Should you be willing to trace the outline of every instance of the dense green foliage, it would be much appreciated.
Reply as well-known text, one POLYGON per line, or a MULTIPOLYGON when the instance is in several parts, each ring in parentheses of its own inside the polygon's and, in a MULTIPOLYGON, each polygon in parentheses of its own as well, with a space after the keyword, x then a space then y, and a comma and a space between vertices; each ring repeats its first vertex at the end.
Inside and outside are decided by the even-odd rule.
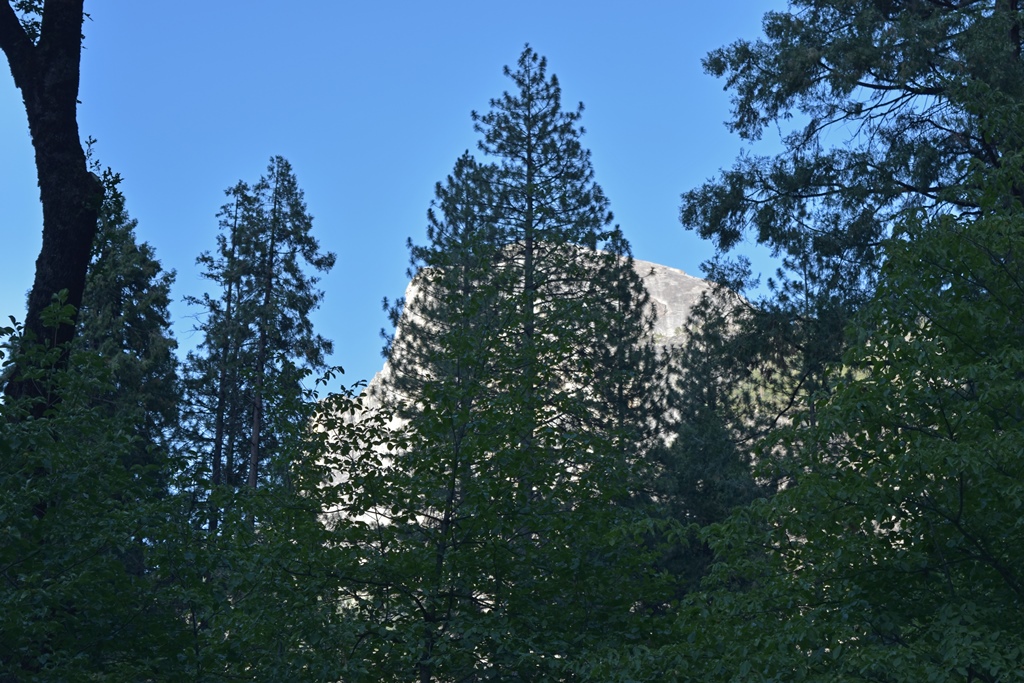
MULTIPOLYGON (((1020 137, 1001 118, 1024 93, 1024 76, 1020 61, 1020 20, 1014 3, 987 1, 956 3, 798 0, 788 10, 766 14, 764 40, 741 40, 711 53, 703 63, 710 74, 722 77, 734 94, 731 128, 751 141, 775 124, 785 131, 782 153, 770 156, 742 154, 730 170, 683 195, 681 215, 684 226, 718 245, 718 253, 707 266, 710 277, 744 294, 757 279, 744 255, 734 253, 746 237, 766 247, 777 259, 779 270, 761 281, 768 291, 755 302, 736 301, 732 315, 740 329, 730 353, 737 363, 756 371, 752 379, 776 404, 723 416, 728 421, 776 423, 792 407, 807 408, 802 414, 813 423, 813 394, 830 391, 827 367, 839 360, 845 346, 843 330, 873 291, 884 255, 884 241, 898 222, 923 211, 927 216, 977 212, 981 195, 972 168, 1000 168, 1019 148, 1020 137)), ((1020 181, 1007 180, 1006 199, 1020 197, 1020 181)))
POLYGON ((790 450, 785 462, 792 477, 780 492, 713 530, 712 540, 720 556, 707 592, 680 615, 715 626, 695 632, 697 646, 672 649, 701 680, 984 681, 1017 680, 1023 661, 1021 611, 1021 410, 1021 267, 1013 246, 1021 240, 1022 213, 991 210, 979 220, 946 218, 908 222, 887 247, 888 259, 874 300, 861 314, 863 329, 844 358, 852 372, 818 408, 813 429, 788 428, 775 435, 775 442, 790 450))
MULTIPOLYGON (((338 680, 342 654, 356 637, 339 606, 339 570, 347 564, 320 519, 329 504, 327 439, 311 427, 358 403, 342 395, 321 404, 300 383, 309 371, 293 369, 286 384, 271 376, 263 385, 274 415, 290 416, 274 424, 273 449, 265 458, 270 476, 257 488, 211 490, 208 474, 187 441, 169 437, 171 413, 163 407, 179 408, 166 312, 169 280, 146 245, 137 246, 115 175, 106 173, 108 186, 79 335, 72 350, 27 340, 15 329, 4 329, 5 349, 17 348, 25 376, 57 395, 6 400, 0 437, 0 519, 5 539, 0 549, 0 681, 87 680, 208 680, 241 677, 251 680, 338 680), (220 507, 213 524, 209 514, 211 500, 220 507), (40 419, 33 419, 38 405, 48 406, 40 419)), ((71 320, 71 308, 58 301, 47 313, 48 324, 71 320)), ((357 432, 371 447, 388 432, 363 426, 357 432)), ((348 445, 356 442, 343 425, 334 430, 348 445)), ((302 271, 285 267, 277 282, 302 271)))
POLYGON ((215 526, 195 512, 197 479, 190 468, 182 468, 175 483, 180 487, 168 530, 153 562, 178 610, 181 646, 175 667, 184 680, 219 680, 235 678, 257 681, 338 681, 349 666, 346 656, 361 636, 344 610, 344 578, 352 569, 351 558, 324 525, 322 513, 337 505, 338 488, 324 485, 332 477, 333 448, 372 450, 389 434, 378 422, 356 427, 337 419, 346 411, 358 410, 358 402, 346 394, 329 397, 321 404, 310 393, 297 397, 267 393, 270 400, 295 403, 287 408, 300 419, 292 431, 281 435, 267 467, 289 476, 263 482, 255 490, 245 487, 232 495, 220 490, 214 499, 223 506, 215 526), (332 427, 330 440, 326 431, 313 431, 314 424, 332 427))
POLYGON ((711 54, 705 65, 735 89, 734 129, 755 138, 765 126, 796 114, 799 125, 778 157, 743 157, 719 179, 684 195, 683 223, 718 241, 719 255, 709 266, 710 274, 736 287, 749 278, 742 262, 726 254, 747 233, 770 247, 783 263, 765 296, 754 302, 741 301, 739 322, 712 338, 719 349, 742 343, 713 364, 728 368, 739 362, 750 370, 755 400, 718 412, 741 425, 755 425, 776 412, 779 395, 791 397, 786 412, 750 446, 760 479, 781 482, 779 493, 745 507, 703 534, 717 555, 704 591, 690 596, 679 611, 679 643, 651 654, 647 666, 693 680, 976 681, 1019 680, 1022 663, 1019 560, 1020 476, 1020 265, 1016 247, 1022 226, 1019 104, 1024 75, 1020 58, 1020 15, 1014 3, 841 2, 806 1, 766 17, 766 41, 739 43, 711 54), (749 359, 775 356, 776 378, 789 378, 789 392, 777 392, 749 359))
MULTIPOLYGON (((766 17, 764 40, 739 42, 709 54, 704 66, 735 92, 732 128, 752 140, 773 124, 788 126, 781 154, 741 157, 733 168, 683 196, 682 223, 718 245, 707 271, 718 283, 689 320, 685 343, 667 355, 654 353, 650 302, 581 143, 581 109, 562 110, 558 81, 529 47, 506 73, 514 86, 474 119, 480 155, 465 153, 435 191, 424 245, 412 245, 409 298, 389 308, 396 326, 379 395, 318 394, 335 375, 324 367, 331 345, 314 331, 309 315, 323 301, 316 277, 335 262, 312 237, 312 222, 288 161, 275 156, 261 180, 228 189, 215 251, 198 258, 213 291, 192 301, 202 309, 200 345, 187 358, 180 387, 167 310, 172 279, 135 235, 115 173, 107 172, 85 295, 77 313, 60 294, 41 320, 53 331, 78 320, 73 344, 4 328, 4 359, 34 391, 10 395, 0 410, 0 681, 246 680, 259 681, 1011 681, 1024 672, 1024 460, 1024 274, 1019 253, 1024 234, 1022 10, 1012 1, 799 0, 766 17), (773 252, 780 268, 755 295, 749 262, 733 252, 748 235, 773 252)), ((39 3, 15 3, 29 20, 39 3)))
MULTIPOLYGON (((129 218, 117 175, 108 170, 103 175, 105 193, 73 350, 30 343, 12 329, 4 330, 8 347, 23 350, 22 366, 48 395, 10 400, 3 405, 2 467, 3 509, 0 515, 4 541, 0 556, 3 578, 0 672, 12 680, 85 680, 105 674, 112 680, 148 678, 164 665, 174 648, 176 611, 167 593, 156 590, 158 580, 149 570, 149 549, 162 530, 170 453, 169 434, 180 406, 168 308, 172 275, 162 271, 149 245, 135 243, 135 221, 129 218), (52 405, 42 419, 28 419, 44 405, 52 405)), ((47 313, 47 322, 70 321, 70 308, 56 304, 47 313)))
MULTIPOLYGON (((157 591, 155 578, 148 574, 144 546, 161 524, 145 466, 131 463, 135 451, 133 415, 119 416, 94 398, 111 393, 110 374, 96 355, 72 354, 66 368, 58 364, 62 349, 31 345, 18 338, 19 353, 28 376, 57 392, 62 398, 40 419, 29 419, 37 402, 46 401, 46 397, 5 401, 0 429, 0 573, 0 681, 100 680, 144 680, 155 675, 174 646, 173 628, 174 612, 166 594, 157 591)), ((68 320, 69 308, 56 305, 47 311, 47 321, 68 320)), ((8 342, 13 330, 3 330, 8 342)))
MULTIPOLYGON (((303 421, 274 454, 280 468, 289 471, 289 485, 266 485, 237 496, 221 517, 215 534, 195 514, 197 480, 184 452, 154 464, 132 462, 140 444, 133 413, 115 413, 95 397, 109 395, 116 366, 96 352, 77 350, 66 367, 57 365, 62 350, 16 340, 33 378, 44 380, 63 397, 40 419, 27 419, 34 410, 29 398, 5 402, 0 428, 0 521, 5 535, 0 554, 0 681, 222 680, 228 678, 262 681, 337 681, 347 665, 344 658, 359 635, 340 608, 340 578, 349 562, 321 521, 321 513, 336 504, 338 488, 321 486, 330 476, 337 443, 374 449, 389 433, 378 421, 356 426, 335 422, 330 442, 326 432, 312 432, 309 424, 328 424, 344 411, 360 410, 358 401, 343 394, 320 404, 305 394, 293 409, 303 421), (154 491, 152 471, 158 464, 164 488, 154 491)), ((67 307, 55 306, 48 316, 67 316, 67 307)))
POLYGON ((593 174, 588 153, 580 144, 579 111, 562 111, 558 81, 546 73, 546 61, 527 47, 514 70, 505 69, 514 89, 492 102, 489 113, 474 116, 485 160, 463 155, 446 181, 438 184, 428 226, 429 245, 412 246, 413 282, 408 301, 392 310, 397 330, 390 342, 383 399, 409 421, 411 444, 388 459, 346 466, 372 519, 356 541, 365 557, 367 616, 390 634, 386 648, 375 642, 366 644, 375 680, 488 680, 563 680, 595 653, 645 638, 644 614, 635 605, 659 598, 642 539, 643 514, 627 503, 640 482, 638 470, 660 419, 653 409, 657 366, 650 338, 652 315, 644 288, 593 174))
POLYGON ((174 274, 163 271, 150 245, 137 243, 135 236, 136 221, 128 216, 123 195, 119 189, 120 177, 108 168, 102 175, 105 188, 104 201, 100 210, 99 225, 78 322, 79 328, 75 343, 78 348, 91 351, 102 357, 110 373, 110 391, 94 398, 112 415, 118 415, 133 428, 135 451, 128 464, 149 466, 154 474, 166 465, 162 462, 169 454, 171 437, 179 418, 181 394, 177 373, 178 362, 174 352, 177 344, 171 333, 170 300, 174 274))

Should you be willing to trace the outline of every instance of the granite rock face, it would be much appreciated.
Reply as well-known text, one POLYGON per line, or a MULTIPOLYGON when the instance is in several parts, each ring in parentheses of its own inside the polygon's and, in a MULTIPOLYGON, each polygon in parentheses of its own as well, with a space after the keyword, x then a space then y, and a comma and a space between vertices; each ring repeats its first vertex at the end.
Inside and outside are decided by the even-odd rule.
MULTIPOLYGON (((654 329, 654 339, 657 345, 664 347, 681 343, 684 339, 685 323, 691 312, 702 296, 712 286, 707 281, 688 274, 681 270, 647 261, 634 259, 634 268, 641 277, 650 295, 657 317, 654 329)), ((367 385, 367 407, 378 407, 384 380, 390 373, 390 366, 385 362, 384 366, 367 385)), ((415 282, 411 282, 405 293, 406 302, 415 299, 417 290, 415 282)))
POLYGON ((704 293, 710 289, 710 283, 702 279, 689 275, 681 270, 642 260, 634 260, 634 267, 643 280, 649 293, 657 315, 654 332, 656 343, 664 346, 682 343, 685 323, 693 308, 704 293))

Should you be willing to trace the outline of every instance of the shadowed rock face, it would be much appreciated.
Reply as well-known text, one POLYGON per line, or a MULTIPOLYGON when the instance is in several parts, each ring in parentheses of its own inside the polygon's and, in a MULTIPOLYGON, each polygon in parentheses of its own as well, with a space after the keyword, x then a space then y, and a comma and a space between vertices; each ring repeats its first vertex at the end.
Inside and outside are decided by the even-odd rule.
MULTIPOLYGON (((681 270, 642 260, 634 259, 634 268, 641 277, 650 295, 657 317, 654 329, 655 344, 663 347, 682 343, 684 336, 685 323, 693 308, 710 285, 707 281, 690 275, 681 270)), ((383 380, 391 371, 386 361, 384 367, 372 379, 367 387, 368 407, 378 407, 383 380)), ((412 301, 416 295, 416 285, 411 281, 405 293, 405 301, 412 301)))

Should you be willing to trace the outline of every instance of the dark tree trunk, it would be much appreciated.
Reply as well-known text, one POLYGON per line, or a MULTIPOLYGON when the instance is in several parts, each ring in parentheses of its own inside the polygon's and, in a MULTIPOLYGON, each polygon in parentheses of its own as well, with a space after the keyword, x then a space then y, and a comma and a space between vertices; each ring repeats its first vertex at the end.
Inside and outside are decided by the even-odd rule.
MULTIPOLYGON (((232 387, 235 382, 235 364, 230 361, 234 351, 234 296, 235 284, 234 265, 237 242, 238 206, 237 197, 230 235, 230 245, 227 264, 230 275, 227 279, 224 319, 227 324, 225 336, 220 349, 219 361, 217 401, 215 411, 214 449, 212 467, 212 483, 215 490, 225 482, 222 472, 224 456, 225 416, 227 409, 229 383, 232 387)), ((216 531, 220 512, 216 505, 211 505, 209 524, 210 532, 216 531)), ((226 479, 230 482, 230 472, 226 479)))
MULTIPOLYGON (((43 329, 41 314, 57 292, 67 290, 66 302, 77 308, 81 305, 91 248, 97 229, 98 214, 104 193, 101 181, 89 172, 78 129, 77 114, 84 0, 47 0, 43 6, 39 39, 34 43, 26 33, 9 3, 0 3, 0 47, 7 56, 15 84, 22 93, 34 149, 43 213, 43 232, 42 247, 36 263, 35 279, 29 297, 25 329, 38 340, 47 339, 56 344, 68 343, 75 334, 75 324, 64 324, 53 330, 43 329)), ((5 389, 8 396, 40 396, 46 389, 21 379, 16 359, 15 368, 5 389)))
POLYGON ((250 457, 247 482, 250 489, 256 489, 258 482, 258 472, 261 455, 260 445, 263 425, 263 379, 266 363, 266 348, 267 344, 265 331, 261 331, 258 344, 257 357, 257 370, 254 383, 252 429, 250 441, 250 457))
POLYGON ((268 319, 275 286, 275 273, 277 241, 277 228, 279 217, 278 188, 275 183, 272 211, 270 240, 267 248, 263 280, 263 295, 257 348, 256 369, 254 380, 253 415, 248 486, 253 489, 257 488, 259 463, 261 458, 261 444, 263 425, 263 380, 267 371, 268 331, 268 319))

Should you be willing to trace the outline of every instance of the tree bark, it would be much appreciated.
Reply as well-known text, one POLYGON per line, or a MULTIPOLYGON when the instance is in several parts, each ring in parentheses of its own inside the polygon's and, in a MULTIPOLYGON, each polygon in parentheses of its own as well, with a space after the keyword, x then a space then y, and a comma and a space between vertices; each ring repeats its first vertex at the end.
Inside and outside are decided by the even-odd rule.
MULTIPOLYGON (((0 4, 0 48, 6 54, 15 84, 22 94, 34 149, 43 215, 42 247, 36 263, 35 279, 29 296, 25 327, 30 336, 57 344, 69 343, 75 334, 74 319, 51 330, 43 327, 41 314, 58 292, 67 291, 65 302, 77 308, 81 305, 92 244, 97 231, 98 214, 104 193, 102 182, 88 170, 77 122, 84 0, 46 0, 43 5, 39 37, 36 42, 27 34, 9 2, 0 4)), ((43 395, 45 388, 22 379, 16 357, 15 367, 5 388, 6 394, 11 397, 43 395)))
POLYGON ((267 248, 263 278, 263 296, 259 324, 259 334, 257 348, 256 371, 254 377, 254 390, 253 421, 251 437, 249 475, 248 484, 251 489, 256 489, 258 482, 258 470, 261 457, 261 443, 263 423, 263 381, 267 370, 268 330, 272 298, 274 293, 277 240, 280 209, 278 193, 279 189, 277 172, 275 168, 270 238, 267 248))

